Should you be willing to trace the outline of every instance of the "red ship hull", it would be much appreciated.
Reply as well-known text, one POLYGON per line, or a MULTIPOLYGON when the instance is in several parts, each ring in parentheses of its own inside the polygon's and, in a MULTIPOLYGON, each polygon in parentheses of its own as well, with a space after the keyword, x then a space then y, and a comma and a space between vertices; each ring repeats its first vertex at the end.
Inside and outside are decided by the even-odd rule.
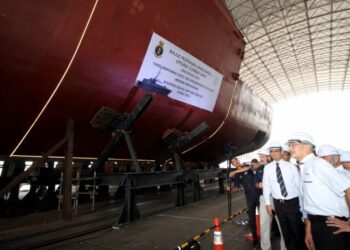
MULTIPOLYGON (((75 121, 75 133, 74 156, 96 157, 110 138, 110 134, 92 128, 89 123, 94 114, 103 106, 111 107, 120 112, 130 112, 145 94, 145 90, 135 86, 135 81, 153 32, 157 33, 224 75, 218 98, 213 113, 154 93, 154 100, 132 129, 132 137, 138 157, 146 159, 155 159, 167 148, 161 138, 164 131, 170 128, 176 128, 182 131, 190 131, 203 121, 209 123, 209 130, 186 151, 185 156, 192 160, 215 160, 222 156, 224 143, 231 142, 238 147, 246 145, 254 139, 258 131, 266 132, 265 137, 259 144, 266 141, 270 133, 272 112, 269 106, 251 93, 245 86, 235 79, 239 71, 245 44, 240 33, 220 0, 206 0, 153 1, 139 0, 128 1, 120 0, 78 0, 30 1, 2 0, 0 4, 1 15, 0 20, 0 113, 2 117, 0 125, 0 155, 40 155, 60 140, 64 134, 66 121, 69 117, 75 121)), ((112 156, 120 158, 130 158, 126 145, 121 145, 112 156)))

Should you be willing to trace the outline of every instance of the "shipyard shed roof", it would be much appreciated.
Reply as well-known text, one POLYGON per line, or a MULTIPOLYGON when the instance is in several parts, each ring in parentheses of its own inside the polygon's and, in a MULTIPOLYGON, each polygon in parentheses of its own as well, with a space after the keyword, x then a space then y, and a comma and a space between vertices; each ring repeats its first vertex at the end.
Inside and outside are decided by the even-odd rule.
POLYGON ((244 58, 240 72, 240 78, 258 95, 271 104, 289 97, 323 91, 345 91, 350 89, 350 72, 349 68, 350 48, 350 0, 341 1, 321 0, 225 0, 227 6, 244 36, 247 43, 244 58))

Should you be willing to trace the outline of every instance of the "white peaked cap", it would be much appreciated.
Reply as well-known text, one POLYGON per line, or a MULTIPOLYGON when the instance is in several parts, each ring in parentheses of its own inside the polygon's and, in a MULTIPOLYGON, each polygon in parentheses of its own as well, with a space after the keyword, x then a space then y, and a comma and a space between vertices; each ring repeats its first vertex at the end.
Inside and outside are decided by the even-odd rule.
POLYGON ((288 145, 283 145, 283 147, 282 145, 283 151, 290 152, 290 149, 288 145))
POLYGON ((270 155, 269 151, 267 147, 263 147, 261 148, 257 151, 258 156, 259 155, 270 155))
POLYGON ((304 144, 310 144, 314 146, 315 146, 315 142, 312 136, 306 133, 302 132, 296 132, 289 136, 288 141, 287 143, 289 144, 294 141, 298 141, 304 144))
POLYGON ((328 144, 324 144, 322 145, 321 145, 317 151, 317 155, 320 157, 328 156, 333 155, 339 155, 339 151, 333 146, 328 144))
POLYGON ((271 141, 269 144, 268 149, 269 147, 269 151, 270 150, 274 148, 278 148, 282 149, 282 146, 280 142, 276 141, 271 141))

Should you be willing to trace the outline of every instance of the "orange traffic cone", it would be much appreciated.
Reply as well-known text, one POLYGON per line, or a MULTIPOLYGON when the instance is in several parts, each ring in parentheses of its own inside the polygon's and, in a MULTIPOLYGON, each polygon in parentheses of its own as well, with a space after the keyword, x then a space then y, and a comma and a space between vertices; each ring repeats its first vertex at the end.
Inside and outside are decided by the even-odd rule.
POLYGON ((224 246, 223 241, 221 228, 220 223, 218 218, 215 218, 214 221, 214 227, 215 225, 214 234, 214 244, 213 249, 216 250, 224 250, 224 246))
POLYGON ((261 236, 260 225, 260 217, 259 212, 257 207, 256 209, 256 219, 255 217, 256 221, 256 230, 259 241, 261 236))
MULTIPOLYGON (((256 231, 259 241, 260 239, 261 234, 260 227, 260 217, 259 212, 257 207, 256 209, 256 213, 255 211, 256 217, 255 219, 256 223, 256 231)), ((253 241, 254 240, 253 237, 252 233, 248 233, 250 234, 245 235, 245 239, 249 241, 253 241)))

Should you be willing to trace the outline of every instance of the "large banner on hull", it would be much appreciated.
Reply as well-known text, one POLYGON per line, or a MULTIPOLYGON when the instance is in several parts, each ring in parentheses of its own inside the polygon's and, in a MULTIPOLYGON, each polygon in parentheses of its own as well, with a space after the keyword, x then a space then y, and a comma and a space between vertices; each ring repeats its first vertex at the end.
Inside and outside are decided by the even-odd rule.
POLYGON ((137 77, 136 85, 140 87, 160 94, 179 101, 198 107, 212 112, 215 106, 222 81, 223 75, 188 53, 157 34, 153 34, 140 70, 137 77))

